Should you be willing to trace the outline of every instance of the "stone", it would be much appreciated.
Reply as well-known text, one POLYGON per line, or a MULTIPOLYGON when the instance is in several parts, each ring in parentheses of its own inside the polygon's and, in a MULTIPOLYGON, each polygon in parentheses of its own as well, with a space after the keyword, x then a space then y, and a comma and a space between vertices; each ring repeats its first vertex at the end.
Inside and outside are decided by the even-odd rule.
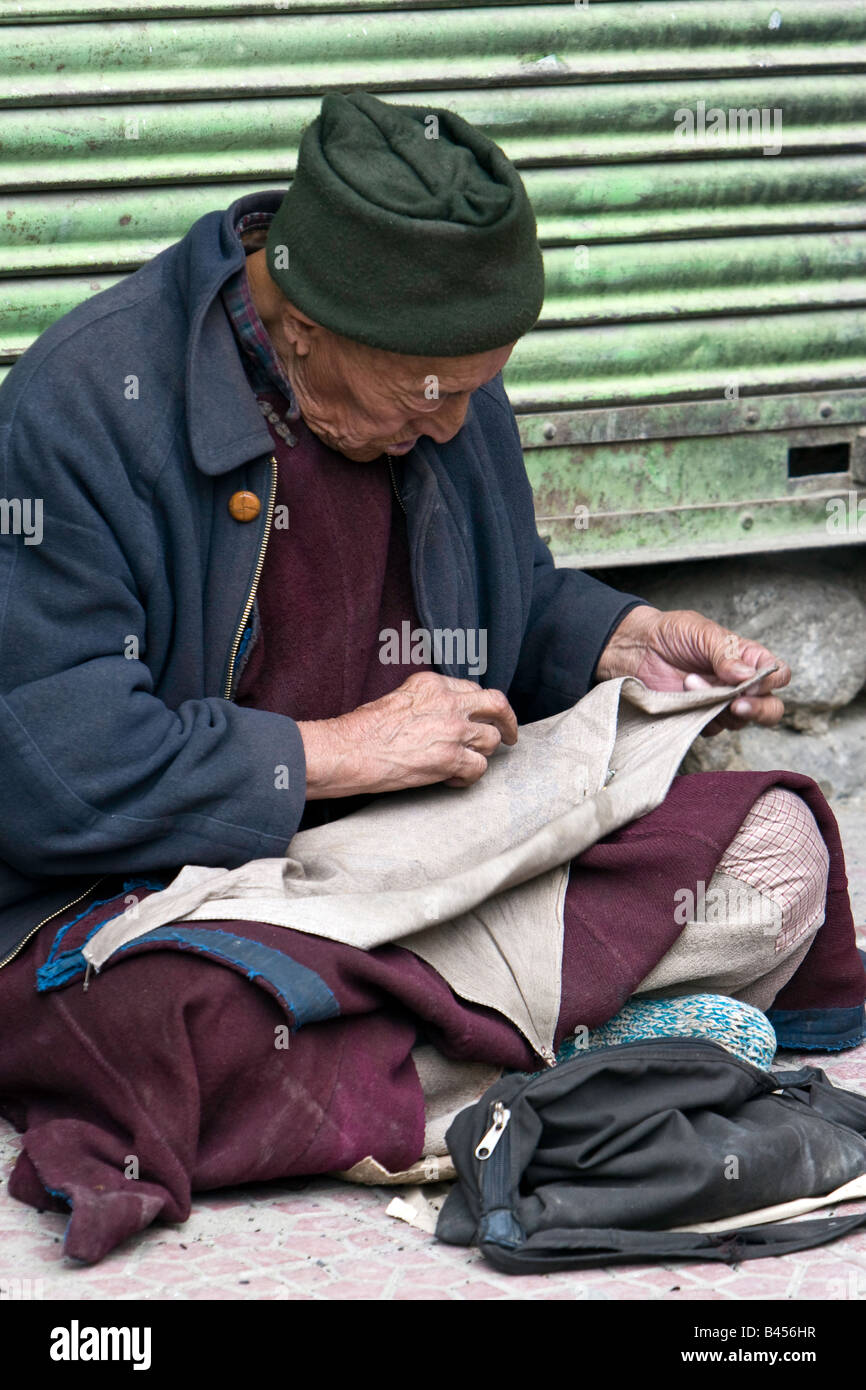
POLYGON ((686 755, 681 765, 680 772, 686 774, 709 771, 750 770, 750 765, 743 756, 739 731, 730 731, 724 730, 715 735, 698 737, 686 755))
POLYGON ((866 693, 829 719, 825 732, 800 731, 782 726, 775 729, 749 726, 737 735, 740 753, 747 766, 755 770, 785 769, 799 772, 811 777, 818 783, 828 800, 861 798, 866 792, 866 693))
POLYGON ((787 662, 792 670, 792 683, 781 693, 786 706, 785 724, 793 728, 817 732, 827 728, 827 717, 853 700, 866 680, 866 548, 849 546, 844 569, 833 558, 799 553, 734 561, 722 560, 671 567, 665 572, 648 573, 645 581, 632 577, 633 590, 661 609, 694 609, 744 637, 757 640, 787 662))

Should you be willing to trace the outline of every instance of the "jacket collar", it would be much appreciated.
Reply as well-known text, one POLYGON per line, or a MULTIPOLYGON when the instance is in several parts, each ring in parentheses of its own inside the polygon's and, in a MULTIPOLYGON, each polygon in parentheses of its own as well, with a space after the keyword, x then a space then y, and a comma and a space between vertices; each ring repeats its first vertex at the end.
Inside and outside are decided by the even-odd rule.
POLYGON ((178 277, 187 300, 190 326, 186 364, 187 421, 191 448, 196 467, 211 476, 226 473, 257 457, 273 452, 271 438, 249 385, 230 324, 219 293, 223 285, 245 262, 245 253, 234 227, 245 213, 258 210, 275 211, 284 196, 278 191, 255 193, 235 201, 224 213, 212 212, 197 221, 177 248, 178 277))

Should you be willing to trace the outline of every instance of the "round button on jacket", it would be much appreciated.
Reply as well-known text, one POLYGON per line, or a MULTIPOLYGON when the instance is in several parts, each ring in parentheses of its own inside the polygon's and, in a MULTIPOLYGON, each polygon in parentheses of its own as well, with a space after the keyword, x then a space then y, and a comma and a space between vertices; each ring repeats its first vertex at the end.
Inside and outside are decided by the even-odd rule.
POLYGON ((231 517, 240 522, 246 522, 254 520, 259 514, 261 510, 261 501, 253 492, 242 490, 234 493, 229 500, 228 507, 231 517))

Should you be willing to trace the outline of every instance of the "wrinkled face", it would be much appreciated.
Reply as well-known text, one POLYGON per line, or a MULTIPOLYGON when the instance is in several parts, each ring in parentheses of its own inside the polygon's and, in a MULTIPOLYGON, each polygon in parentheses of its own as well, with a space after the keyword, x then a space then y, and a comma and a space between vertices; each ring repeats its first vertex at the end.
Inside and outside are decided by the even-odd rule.
POLYGON ((384 453, 406 454, 423 434, 442 444, 451 439, 463 425, 471 393, 497 375, 510 357, 514 344, 478 355, 434 358, 408 356, 375 349, 340 336, 306 318, 272 285, 262 251, 247 258, 248 281, 259 313, 291 381, 304 420, 323 442, 356 462, 372 461, 384 453))
POLYGON ((410 357, 370 348, 322 330, 312 343, 308 355, 295 357, 291 378, 303 417, 312 430, 328 445, 354 461, 370 461, 386 452, 397 455, 409 452, 422 434, 441 444, 454 437, 464 422, 471 393, 499 373, 510 355, 511 347, 473 356, 441 358, 410 357))

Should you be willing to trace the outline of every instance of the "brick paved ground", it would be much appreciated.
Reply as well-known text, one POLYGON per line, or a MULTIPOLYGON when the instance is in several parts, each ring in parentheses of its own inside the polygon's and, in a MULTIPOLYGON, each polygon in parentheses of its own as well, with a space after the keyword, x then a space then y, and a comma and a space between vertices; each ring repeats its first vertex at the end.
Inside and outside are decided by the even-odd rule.
MULTIPOLYGON (((62 1254, 63 1216, 38 1213, 15 1202, 0 1187, 0 1278, 41 1279, 45 1299, 82 1300, 98 1299, 399 1300, 658 1300, 841 1299, 866 1298, 866 1233, 827 1247, 779 1259, 750 1263, 738 1269, 710 1265, 602 1270, 515 1279, 495 1273, 474 1253, 437 1244, 433 1238, 384 1215, 393 1190, 357 1188, 331 1180, 314 1180, 306 1185, 284 1184, 234 1190, 197 1198, 191 1218, 184 1226, 153 1228, 93 1268, 72 1267, 62 1254)), ((866 925, 866 804, 837 808, 845 842, 857 923, 866 925)), ((866 1091, 866 1046, 834 1057, 809 1057, 841 1082, 866 1091)), ((12 1130, 0 1122, 0 1173, 8 1174, 18 1143, 12 1130)))

